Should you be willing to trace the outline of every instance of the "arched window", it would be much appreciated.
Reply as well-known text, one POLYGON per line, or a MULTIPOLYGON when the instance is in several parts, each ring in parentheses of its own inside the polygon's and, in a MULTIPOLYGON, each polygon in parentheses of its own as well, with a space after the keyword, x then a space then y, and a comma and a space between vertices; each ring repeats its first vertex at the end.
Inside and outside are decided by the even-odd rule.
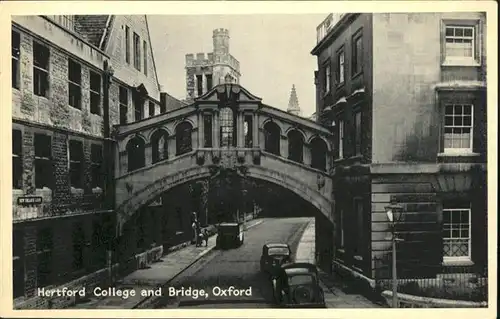
POLYGON ((269 122, 264 125, 265 141, 265 151, 276 155, 280 155, 280 140, 281 136, 280 129, 278 125, 272 122, 269 122))
POLYGON ((168 158, 168 134, 167 132, 162 130, 158 130, 153 134, 151 138, 152 156, 152 163, 155 163, 163 160, 168 158))
POLYGON ((126 147, 128 156, 128 172, 136 170, 145 166, 145 145, 144 140, 138 137, 134 137, 128 142, 126 147))
POLYGON ((183 122, 176 126, 176 155, 179 155, 187 153, 191 151, 192 151, 192 125, 188 122, 183 122))
POLYGON ((327 147, 326 143, 320 138, 315 138, 310 142, 312 160, 311 158, 311 165, 313 168, 321 170, 326 171, 327 153, 328 148, 327 147))
POLYGON ((293 161, 300 163, 304 162, 303 161, 303 150, 304 140, 303 136, 299 131, 295 130, 291 130, 288 134, 288 158, 293 161))
POLYGON ((231 108, 225 107, 220 110, 220 135, 221 147, 226 147, 235 146, 235 141, 236 141, 234 133, 234 114, 231 108))

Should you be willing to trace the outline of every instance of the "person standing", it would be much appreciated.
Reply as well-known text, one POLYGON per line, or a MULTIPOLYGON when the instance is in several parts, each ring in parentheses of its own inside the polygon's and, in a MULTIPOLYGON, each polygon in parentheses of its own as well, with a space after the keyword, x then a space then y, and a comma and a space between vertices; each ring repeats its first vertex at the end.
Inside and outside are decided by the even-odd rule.
POLYGON ((198 239, 198 225, 197 227, 198 222, 196 212, 193 212, 192 215, 192 221, 191 228, 192 226, 193 236, 192 243, 195 244, 197 243, 198 239))

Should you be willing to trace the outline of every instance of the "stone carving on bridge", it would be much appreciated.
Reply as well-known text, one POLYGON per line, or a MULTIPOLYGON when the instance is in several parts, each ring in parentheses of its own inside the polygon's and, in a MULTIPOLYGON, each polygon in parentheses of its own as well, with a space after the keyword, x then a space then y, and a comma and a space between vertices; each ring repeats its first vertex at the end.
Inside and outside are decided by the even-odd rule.
POLYGON ((238 151, 237 154, 237 159, 238 163, 243 164, 245 161, 245 152, 241 151, 238 151))
POLYGON ((197 152, 196 157, 196 163, 201 166, 202 165, 205 163, 205 152, 197 152))
POLYGON ((323 175, 319 174, 317 176, 317 182, 318 190, 321 190, 325 185, 325 179, 323 175))
POLYGON ((220 162, 220 152, 215 150, 213 151, 212 152, 212 162, 215 164, 219 164, 220 162))
POLYGON ((260 150, 255 150, 255 152, 254 150, 252 154, 253 164, 256 165, 260 165, 260 162, 261 154, 260 150))

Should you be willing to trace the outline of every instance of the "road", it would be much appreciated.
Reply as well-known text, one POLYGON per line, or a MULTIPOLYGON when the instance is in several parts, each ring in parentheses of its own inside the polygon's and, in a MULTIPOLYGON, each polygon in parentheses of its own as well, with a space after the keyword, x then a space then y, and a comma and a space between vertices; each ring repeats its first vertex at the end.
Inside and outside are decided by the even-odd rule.
POLYGON ((179 290, 184 289, 184 293, 188 289, 199 291, 204 290, 207 296, 195 298, 191 296, 167 297, 157 304, 155 308, 182 308, 186 307, 203 308, 254 308, 271 307, 272 301, 272 291, 270 282, 264 274, 260 272, 260 260, 263 244, 271 242, 289 243, 294 253, 305 227, 310 220, 309 218, 284 218, 282 219, 266 219, 263 223, 248 230, 245 234, 244 244, 238 248, 227 250, 214 250, 201 259, 170 284, 171 290, 174 288, 179 290), (248 295, 236 296, 232 293, 226 292, 227 296, 223 296, 221 290, 225 290, 231 287, 238 289, 244 289, 248 295), (217 296, 218 292, 222 294, 217 296))

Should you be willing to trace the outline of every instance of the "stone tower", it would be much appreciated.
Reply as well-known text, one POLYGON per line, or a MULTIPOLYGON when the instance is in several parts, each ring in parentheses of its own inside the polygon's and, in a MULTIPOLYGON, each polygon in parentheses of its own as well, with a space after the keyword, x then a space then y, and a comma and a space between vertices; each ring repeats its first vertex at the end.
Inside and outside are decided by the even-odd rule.
POLYGON ((287 112, 288 112, 295 115, 300 116, 301 111, 300 110, 298 99, 296 92, 295 86, 293 83, 292 87, 288 105, 287 112))
POLYGON ((213 51, 207 54, 203 53, 191 54, 186 54, 186 102, 192 103, 195 98, 201 96, 218 84, 227 83, 240 83, 240 70, 239 61, 229 53, 229 30, 221 28, 213 30, 213 51))

